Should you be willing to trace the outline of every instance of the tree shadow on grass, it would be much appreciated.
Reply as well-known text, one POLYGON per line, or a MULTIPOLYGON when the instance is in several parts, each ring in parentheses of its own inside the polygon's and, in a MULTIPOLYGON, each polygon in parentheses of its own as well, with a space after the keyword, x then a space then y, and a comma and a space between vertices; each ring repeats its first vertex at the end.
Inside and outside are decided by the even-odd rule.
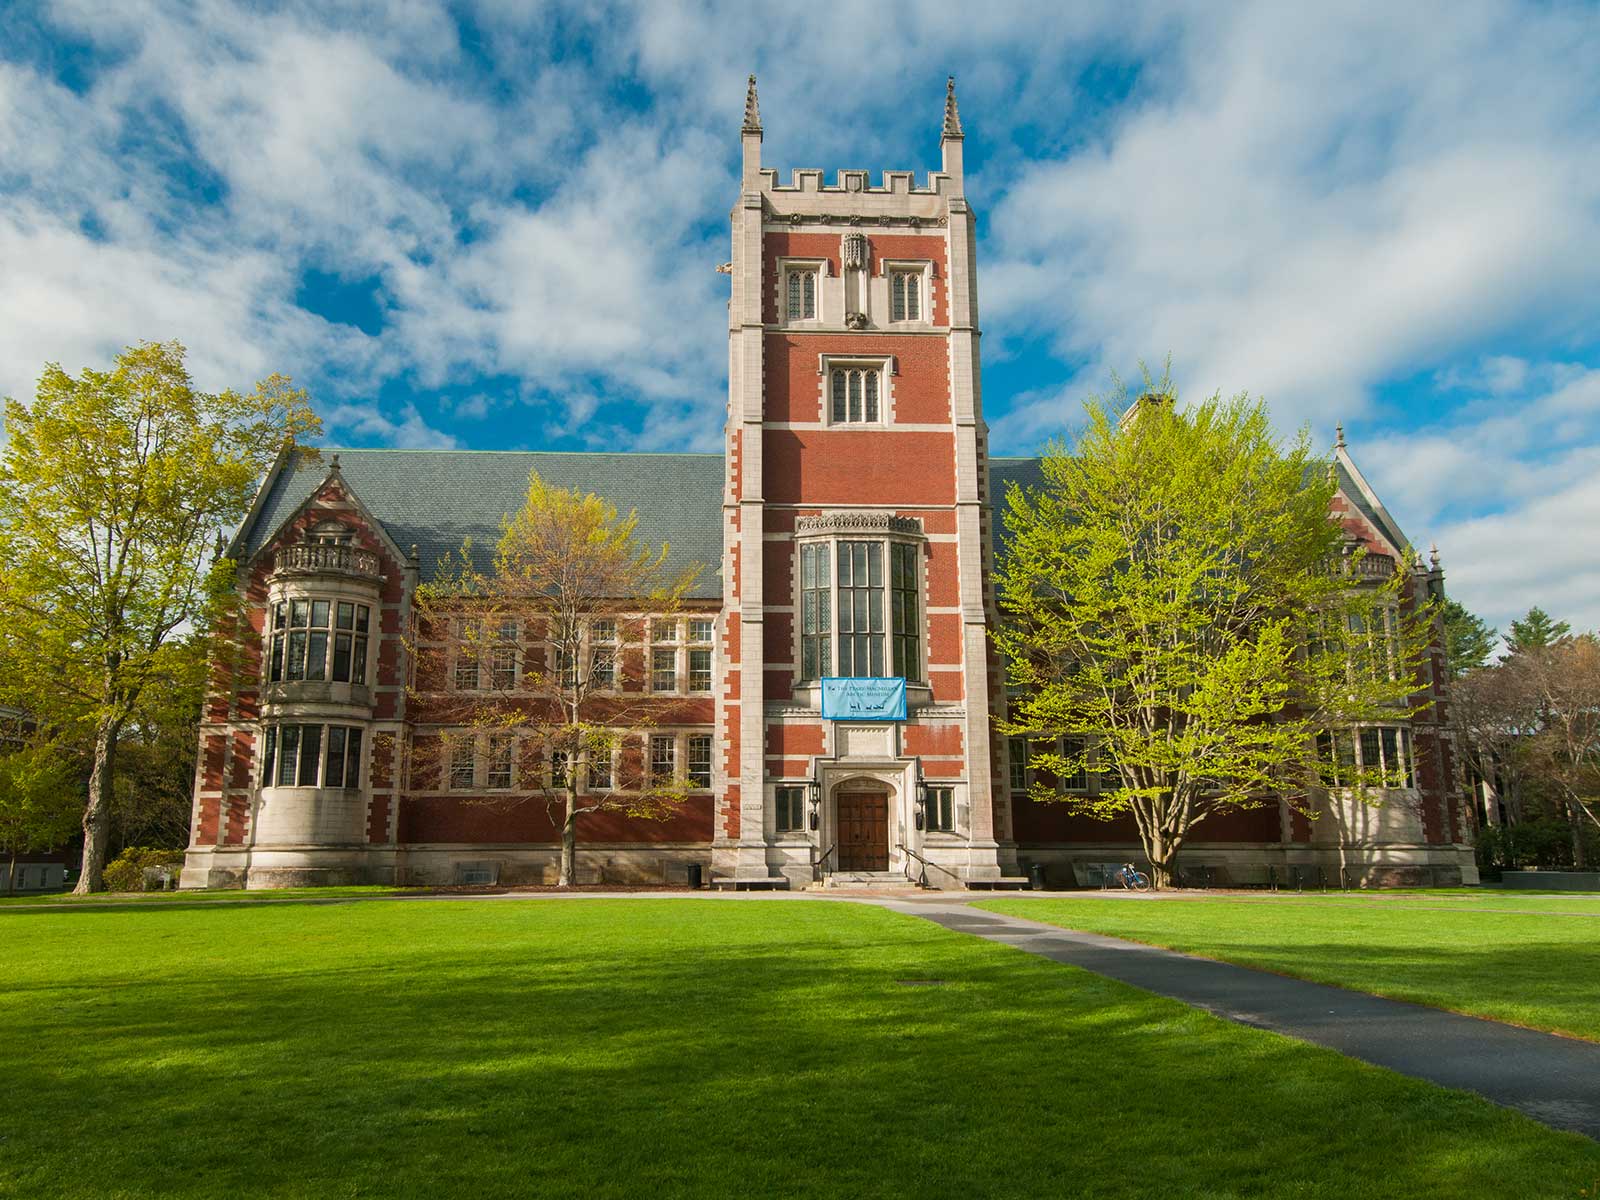
POLYGON ((702 905, 688 922, 608 905, 556 913, 545 901, 518 915, 324 919, 293 929, 237 912, 214 923, 232 939, 152 981, 33 980, 0 1002, 0 1032, 12 1094, 30 1099, 0 1110, 0 1184, 43 1195, 299 1196, 1072 1194, 1085 1196, 1474 1194, 1509 1186, 1517 1195, 1571 1195, 1600 1165, 1600 1151, 1469 1098, 1373 1070, 1339 1056, 1226 1023, 1127 987, 877 909, 783 905, 725 914, 702 905))

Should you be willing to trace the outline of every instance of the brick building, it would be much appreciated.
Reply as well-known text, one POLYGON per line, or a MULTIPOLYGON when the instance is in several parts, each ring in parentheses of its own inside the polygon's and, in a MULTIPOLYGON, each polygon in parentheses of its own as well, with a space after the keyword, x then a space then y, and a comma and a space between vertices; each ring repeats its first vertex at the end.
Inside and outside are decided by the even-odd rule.
MULTIPOLYGON (((989 457, 982 411, 974 223, 963 185, 963 134, 952 89, 945 102, 941 169, 918 181, 911 172, 795 171, 787 182, 761 165, 762 133, 753 79, 742 128, 742 184, 732 217, 728 403, 722 455, 342 450, 319 462, 285 451, 229 552, 242 562, 254 636, 240 640, 247 661, 212 698, 205 713, 186 886, 266 886, 311 882, 535 882, 554 879, 557 831, 543 803, 485 804, 490 780, 469 766, 455 774, 412 754, 421 739, 449 733, 415 691, 403 637, 417 584, 467 536, 490 547, 535 467, 548 483, 592 491, 641 516, 639 536, 707 569, 673 620, 623 622, 614 648, 624 661, 664 665, 630 674, 661 696, 660 755, 688 774, 689 800, 666 822, 598 812, 580 820, 580 874, 614 881, 681 882, 692 863, 747 886, 802 886, 817 877, 924 875, 935 887, 992 886, 1038 861, 1058 883, 1094 881, 1098 863, 1138 856, 1131 822, 1101 822, 1022 796, 1027 767, 993 731, 1003 689, 987 636, 996 616, 991 583, 993 507, 1008 485, 1038 480, 1036 461, 989 457)), ((1401 763, 1407 781, 1380 809, 1328 799, 1316 823, 1278 805, 1203 824, 1184 858, 1238 884, 1344 870, 1367 882, 1475 879, 1439 704, 1422 717, 1355 734, 1353 752, 1401 763)), ((1408 570, 1413 594, 1438 591, 1441 573, 1405 559, 1407 543, 1339 439, 1334 454, 1341 484, 1336 514, 1374 571, 1408 570)))

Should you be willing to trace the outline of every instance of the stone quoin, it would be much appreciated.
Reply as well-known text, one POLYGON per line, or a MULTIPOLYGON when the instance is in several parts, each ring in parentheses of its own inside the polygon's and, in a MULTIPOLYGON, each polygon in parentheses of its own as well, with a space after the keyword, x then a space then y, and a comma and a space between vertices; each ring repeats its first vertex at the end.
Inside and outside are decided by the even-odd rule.
MULTIPOLYGON (((1005 686, 992 645, 995 506, 1008 486, 1041 481, 1037 460, 989 457, 982 406, 974 217, 964 188, 962 126, 952 82, 946 94, 936 173, 797 170, 785 181, 761 163, 762 125, 752 76, 741 129, 742 172, 732 223, 725 444, 722 454, 470 452, 342 449, 309 456, 287 446, 227 553, 239 562, 249 630, 204 708, 185 886, 253 887, 351 883, 554 883, 560 830, 542 801, 497 804, 485 783, 413 754, 421 740, 449 733, 413 682, 405 638, 417 585, 468 536, 492 548, 504 515, 520 507, 531 469, 551 484, 595 493, 640 516, 639 539, 705 568, 668 634, 652 629, 646 612, 617 632, 619 654, 637 665, 658 649, 675 655, 660 735, 673 738, 678 768, 709 745, 711 762, 674 815, 662 822, 600 812, 579 818, 579 882, 682 883, 693 865, 737 887, 804 886, 834 873, 902 880, 908 872, 939 888, 1001 886, 1039 863, 1053 884, 1098 885, 1103 865, 1141 857, 1131 819, 1105 822, 1026 796, 1027 766, 996 731, 1005 686), (824 678, 904 678, 905 719, 823 719, 824 678)), ((1447 678, 1441 646, 1430 656, 1430 709, 1354 737, 1360 753, 1382 755, 1400 783, 1379 807, 1327 796, 1315 823, 1282 803, 1206 820, 1189 839, 1180 865, 1219 884, 1475 883, 1470 828, 1444 729, 1447 678)), ((1369 572, 1406 571, 1410 600, 1442 593, 1440 567, 1408 558, 1407 541, 1350 457, 1342 432, 1334 448, 1337 517, 1369 572)), ((1093 792, 1100 780, 1092 771, 1059 786, 1093 792)))

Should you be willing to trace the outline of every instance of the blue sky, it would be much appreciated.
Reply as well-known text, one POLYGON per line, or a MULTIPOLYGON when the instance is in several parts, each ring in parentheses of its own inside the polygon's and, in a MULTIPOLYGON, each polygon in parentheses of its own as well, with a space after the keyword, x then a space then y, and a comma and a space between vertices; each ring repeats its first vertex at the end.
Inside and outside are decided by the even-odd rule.
POLYGON ((1500 626, 1534 602, 1586 628, 1600 625, 1600 8, 1589 4, 1233 5, 1025 4, 478 3, 312 4, 14 3, 0 8, 0 391, 26 399, 44 361, 97 366, 137 339, 181 339, 203 386, 242 386, 278 370, 311 388, 333 444, 492 448, 718 448, 725 387, 726 216, 734 198, 744 75, 759 72, 769 166, 927 170, 935 164, 945 74, 957 75, 980 244, 985 406, 997 453, 1026 453, 1073 426, 1083 398, 1170 355, 1182 395, 1262 394, 1285 433, 1306 421, 1323 442, 1342 419, 1353 453, 1416 543, 1439 542, 1452 593, 1500 626))

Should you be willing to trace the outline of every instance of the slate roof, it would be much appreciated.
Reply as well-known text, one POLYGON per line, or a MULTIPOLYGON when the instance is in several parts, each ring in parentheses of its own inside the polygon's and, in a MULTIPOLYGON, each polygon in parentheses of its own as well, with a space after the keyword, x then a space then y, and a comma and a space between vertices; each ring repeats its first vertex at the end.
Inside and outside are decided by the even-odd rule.
POLYGON ((642 545, 669 545, 668 570, 681 569, 697 562, 702 568, 691 597, 721 597, 723 458, 720 454, 662 453, 591 453, 395 450, 323 448, 320 462, 297 456, 274 477, 255 517, 238 540, 244 556, 253 555, 311 494, 325 476, 333 454, 339 455, 341 473, 354 494, 379 522, 402 552, 418 546, 423 579, 431 578, 439 559, 457 550, 469 535, 486 562, 500 536, 502 517, 521 506, 531 469, 552 485, 586 490, 603 496, 624 513, 632 509, 640 515, 637 536, 642 545))
MULTIPOLYGON (((550 484, 596 492, 624 511, 639 513, 638 537, 643 544, 670 546, 669 569, 703 566, 691 597, 713 599, 721 597, 723 455, 712 453, 595 453, 341 449, 326 448, 320 461, 296 457, 273 478, 253 520, 240 534, 236 544, 246 557, 253 555, 300 506, 326 474, 333 454, 337 454, 345 481, 402 552, 418 546, 424 580, 431 577, 439 560, 458 549, 469 535, 486 565, 500 534, 502 518, 521 504, 533 468, 550 484)), ((989 462, 995 534, 1003 539, 1005 494, 1010 486, 1037 487, 1044 482, 1038 458, 994 457, 989 462)), ((1340 465, 1340 484, 1353 504, 1400 545, 1408 544, 1386 513, 1372 507, 1362 490, 1340 465)))

